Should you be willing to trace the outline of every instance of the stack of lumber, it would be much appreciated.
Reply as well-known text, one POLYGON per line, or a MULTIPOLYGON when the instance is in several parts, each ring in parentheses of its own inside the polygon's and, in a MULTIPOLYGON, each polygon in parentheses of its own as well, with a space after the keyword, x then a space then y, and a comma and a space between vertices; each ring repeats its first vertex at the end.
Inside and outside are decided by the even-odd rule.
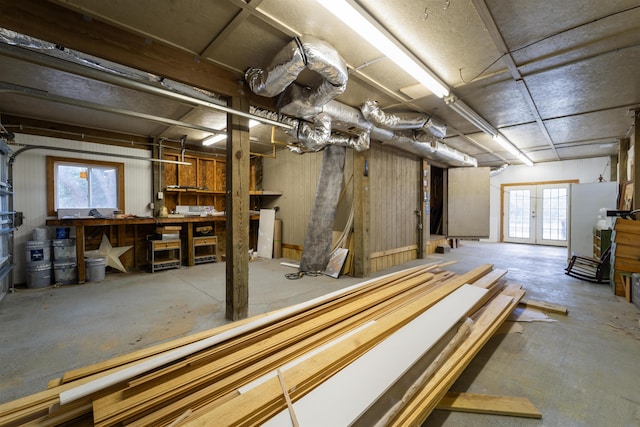
POLYGON ((68 423, 104 426, 125 424, 134 426, 223 425, 283 425, 297 425, 297 419, 315 418, 311 425, 337 425, 347 420, 356 425, 371 425, 370 420, 381 420, 388 425, 417 425, 423 422, 444 396, 456 379, 522 299, 524 292, 519 285, 507 285, 503 277, 506 272, 485 264, 459 276, 446 271, 440 265, 417 267, 371 280, 295 306, 258 316, 66 373, 60 380, 50 382, 49 389, 0 406, 0 425, 60 425, 68 423), (354 404, 353 396, 363 394, 369 399, 354 404), (308 413, 309 407, 322 410, 308 413))
POLYGON ((615 295, 622 296, 629 293, 628 285, 624 280, 624 273, 640 272, 640 221, 631 220, 629 219, 617 218, 614 226, 614 230, 612 234, 612 253, 611 264, 613 272, 613 277, 611 281, 611 285, 615 295))

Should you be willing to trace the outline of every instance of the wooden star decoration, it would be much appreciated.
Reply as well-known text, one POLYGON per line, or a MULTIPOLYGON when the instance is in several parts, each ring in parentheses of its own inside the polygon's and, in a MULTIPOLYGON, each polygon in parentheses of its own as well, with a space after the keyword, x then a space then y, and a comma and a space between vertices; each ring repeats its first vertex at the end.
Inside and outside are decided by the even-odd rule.
POLYGON ((98 250, 85 251, 85 255, 88 257, 102 257, 106 258, 106 265, 117 269, 126 273, 126 269, 120 260, 119 257, 132 248, 132 246, 114 247, 113 248, 107 236, 104 233, 98 250))

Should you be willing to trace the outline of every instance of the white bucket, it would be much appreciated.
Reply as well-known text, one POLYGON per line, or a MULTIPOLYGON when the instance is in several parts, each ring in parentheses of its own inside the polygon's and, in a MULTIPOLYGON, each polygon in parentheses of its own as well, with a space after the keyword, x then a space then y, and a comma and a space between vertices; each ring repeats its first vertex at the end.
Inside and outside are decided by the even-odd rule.
POLYGON ((74 237, 69 239, 61 239, 52 241, 53 253, 53 258, 54 262, 59 261, 76 261, 76 241, 74 237))
POLYGON ((27 288, 43 288, 51 285, 51 272, 52 266, 50 262, 38 262, 27 265, 27 288))
POLYGON ((25 247, 25 260, 26 264, 41 262, 51 262, 51 243, 48 239, 44 241, 30 241, 26 242, 25 247))
POLYGON ((86 281, 91 282, 98 282, 104 280, 105 276, 106 258, 102 257, 95 258, 91 257, 86 257, 85 261, 86 281))
POLYGON ((43 241, 47 240, 47 229, 45 228, 34 228, 32 233, 32 237, 33 241, 43 241))
POLYGON ((53 266, 54 274, 54 280, 56 284, 73 284, 77 283, 77 266, 76 262, 54 262, 53 266))

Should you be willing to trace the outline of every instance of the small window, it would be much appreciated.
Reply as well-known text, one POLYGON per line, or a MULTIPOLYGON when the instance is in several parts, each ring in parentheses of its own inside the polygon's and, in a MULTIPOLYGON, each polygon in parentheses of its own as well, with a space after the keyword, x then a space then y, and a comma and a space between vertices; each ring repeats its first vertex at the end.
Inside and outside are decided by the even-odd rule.
POLYGON ((123 187, 124 189, 124 165, 119 163, 51 157, 47 157, 48 195, 49 215, 55 215, 58 209, 84 209, 101 208, 109 210, 124 210, 123 187))

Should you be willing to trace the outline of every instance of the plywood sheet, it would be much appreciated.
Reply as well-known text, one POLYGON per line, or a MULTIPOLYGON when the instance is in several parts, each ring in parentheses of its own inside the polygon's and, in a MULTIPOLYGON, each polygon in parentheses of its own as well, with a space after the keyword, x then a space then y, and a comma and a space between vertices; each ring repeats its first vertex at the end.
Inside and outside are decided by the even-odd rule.
POLYGON ((489 238, 490 228, 489 216, 490 182, 490 171, 488 167, 468 168, 448 168, 447 221, 447 236, 458 238, 489 238))
POLYGON ((266 258, 272 258, 273 250, 273 241, 274 231, 275 213, 275 209, 260 209, 260 215, 258 235, 257 253, 259 257, 266 258))

